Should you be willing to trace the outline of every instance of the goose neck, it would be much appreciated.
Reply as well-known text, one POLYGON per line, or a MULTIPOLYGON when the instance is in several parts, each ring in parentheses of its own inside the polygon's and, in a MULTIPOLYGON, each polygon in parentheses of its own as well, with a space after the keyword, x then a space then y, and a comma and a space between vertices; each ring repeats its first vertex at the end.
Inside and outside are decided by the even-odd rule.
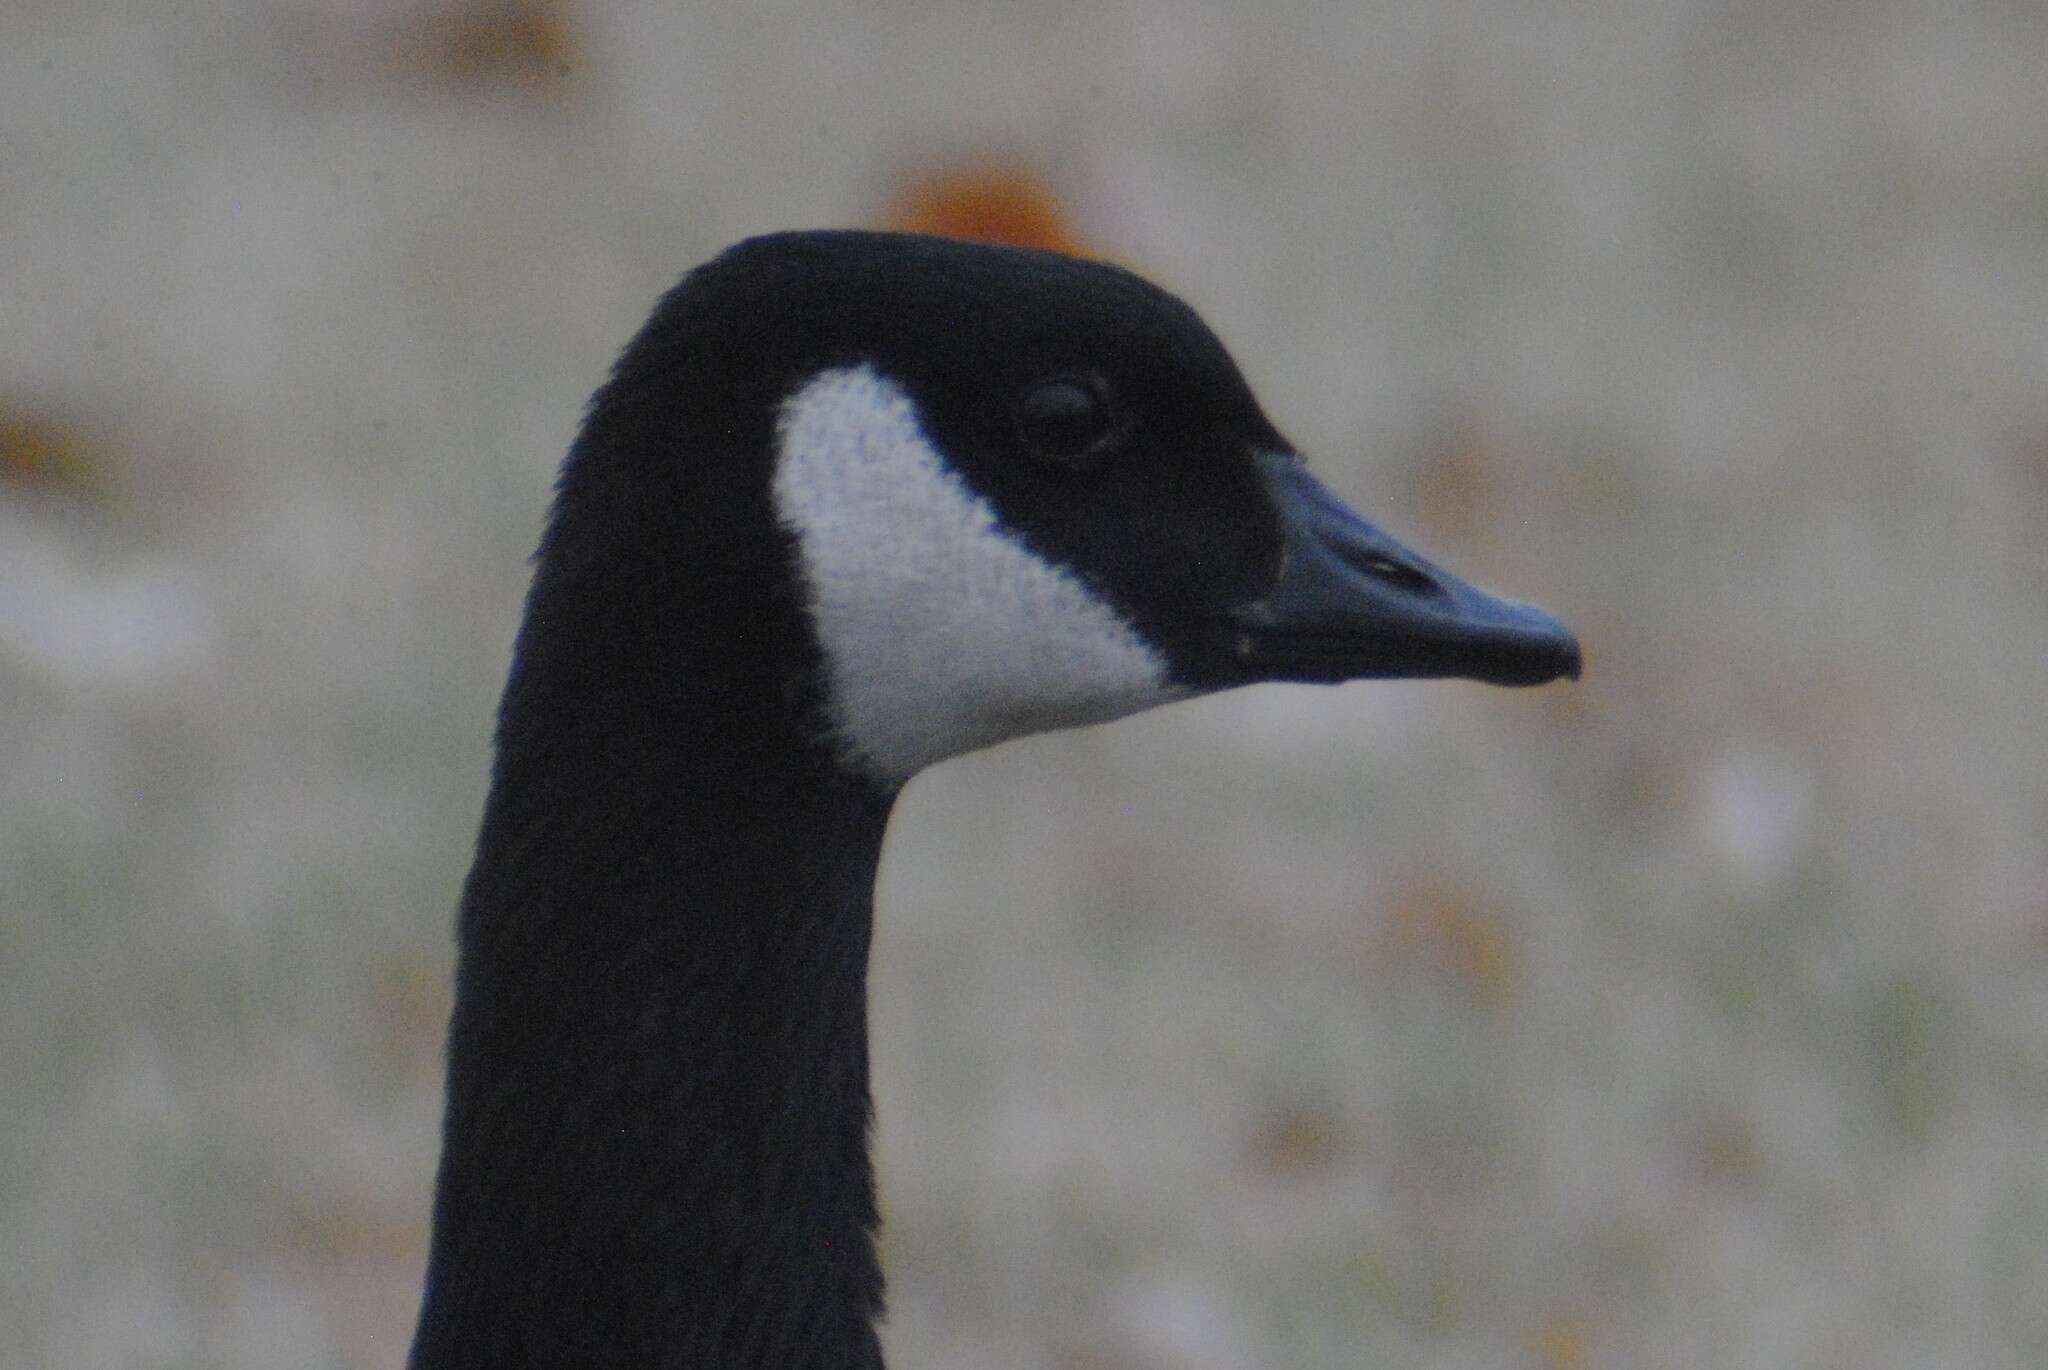
POLYGON ((463 905, 445 1131, 426 1295, 412 1363, 415 1370, 470 1365, 880 1366, 873 1327, 882 1288, 871 1236, 877 1219, 870 1165, 865 983, 873 886, 890 799, 846 778, 819 756, 772 768, 753 755, 697 757, 688 783, 584 806, 500 802, 502 795, 548 793, 531 775, 494 791, 463 905))

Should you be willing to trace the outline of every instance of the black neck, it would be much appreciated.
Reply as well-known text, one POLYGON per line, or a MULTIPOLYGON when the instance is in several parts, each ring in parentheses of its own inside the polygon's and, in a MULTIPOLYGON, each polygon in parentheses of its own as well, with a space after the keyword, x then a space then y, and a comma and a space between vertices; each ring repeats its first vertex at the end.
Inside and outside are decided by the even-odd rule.
POLYGON ((869 1160, 865 980, 875 874, 891 795, 846 774, 818 739, 815 660, 762 481, 735 478, 731 467, 676 461, 629 469, 607 450, 619 403, 597 410, 564 479, 500 717, 497 770, 462 908, 445 1127, 426 1292, 411 1363, 414 1368, 606 1365, 727 1370, 877 1367, 881 1279, 871 1240, 877 1217, 869 1160), (763 505, 738 517, 670 524, 743 497, 763 505), (654 482, 719 481, 738 490, 676 492, 654 482))
POLYGON ((701 825, 707 794, 633 810, 562 816, 513 832, 492 815, 467 892, 449 1067, 448 1110, 428 1284, 412 1366, 880 1366, 873 1330, 881 1284, 871 1238, 876 1216, 869 1162, 865 971, 886 801, 821 776, 767 804, 727 790, 714 828, 701 825))

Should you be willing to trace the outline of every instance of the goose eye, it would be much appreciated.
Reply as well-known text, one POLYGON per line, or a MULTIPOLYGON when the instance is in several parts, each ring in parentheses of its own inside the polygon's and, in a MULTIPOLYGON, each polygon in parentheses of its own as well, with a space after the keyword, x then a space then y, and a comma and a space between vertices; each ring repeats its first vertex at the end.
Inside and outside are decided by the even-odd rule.
POLYGON ((1097 376, 1063 376, 1039 383, 1024 394, 1017 408, 1017 428, 1024 445, 1037 457, 1052 464, 1071 467, 1083 465, 1106 452, 1121 432, 1106 384, 1097 376))

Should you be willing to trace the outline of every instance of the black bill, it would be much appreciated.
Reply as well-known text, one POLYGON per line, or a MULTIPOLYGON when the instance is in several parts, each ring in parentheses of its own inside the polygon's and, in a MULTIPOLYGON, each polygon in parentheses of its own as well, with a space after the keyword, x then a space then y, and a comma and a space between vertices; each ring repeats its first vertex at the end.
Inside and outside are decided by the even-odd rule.
POLYGON ((1289 453, 1260 458, 1283 527, 1284 560, 1278 581, 1268 593, 1231 611, 1232 654, 1248 678, 1325 683, 1364 678, 1463 677, 1500 685, 1534 685, 1580 675, 1581 657, 1577 640, 1560 620, 1540 608, 1492 595, 1448 573, 1352 512, 1289 453))

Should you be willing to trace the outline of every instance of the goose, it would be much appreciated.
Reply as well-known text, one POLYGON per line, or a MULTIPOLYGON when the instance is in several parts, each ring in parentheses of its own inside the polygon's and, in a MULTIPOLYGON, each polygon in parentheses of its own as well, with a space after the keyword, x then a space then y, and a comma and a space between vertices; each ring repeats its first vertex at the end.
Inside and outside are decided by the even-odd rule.
POLYGON ((499 711, 490 789, 459 911, 443 1139, 412 1369, 605 1366, 730 1370, 881 1367, 865 989, 875 877, 892 800, 923 767, 991 744, 1255 682, 1446 676, 1525 686, 1578 675, 1579 645, 1558 618, 1467 584, 1358 516, 1316 480, 1264 413, 1224 347, 1189 305, 1120 267, 1057 254, 912 235, 829 229, 754 237, 695 268, 665 295, 594 396, 561 470, 499 711))

